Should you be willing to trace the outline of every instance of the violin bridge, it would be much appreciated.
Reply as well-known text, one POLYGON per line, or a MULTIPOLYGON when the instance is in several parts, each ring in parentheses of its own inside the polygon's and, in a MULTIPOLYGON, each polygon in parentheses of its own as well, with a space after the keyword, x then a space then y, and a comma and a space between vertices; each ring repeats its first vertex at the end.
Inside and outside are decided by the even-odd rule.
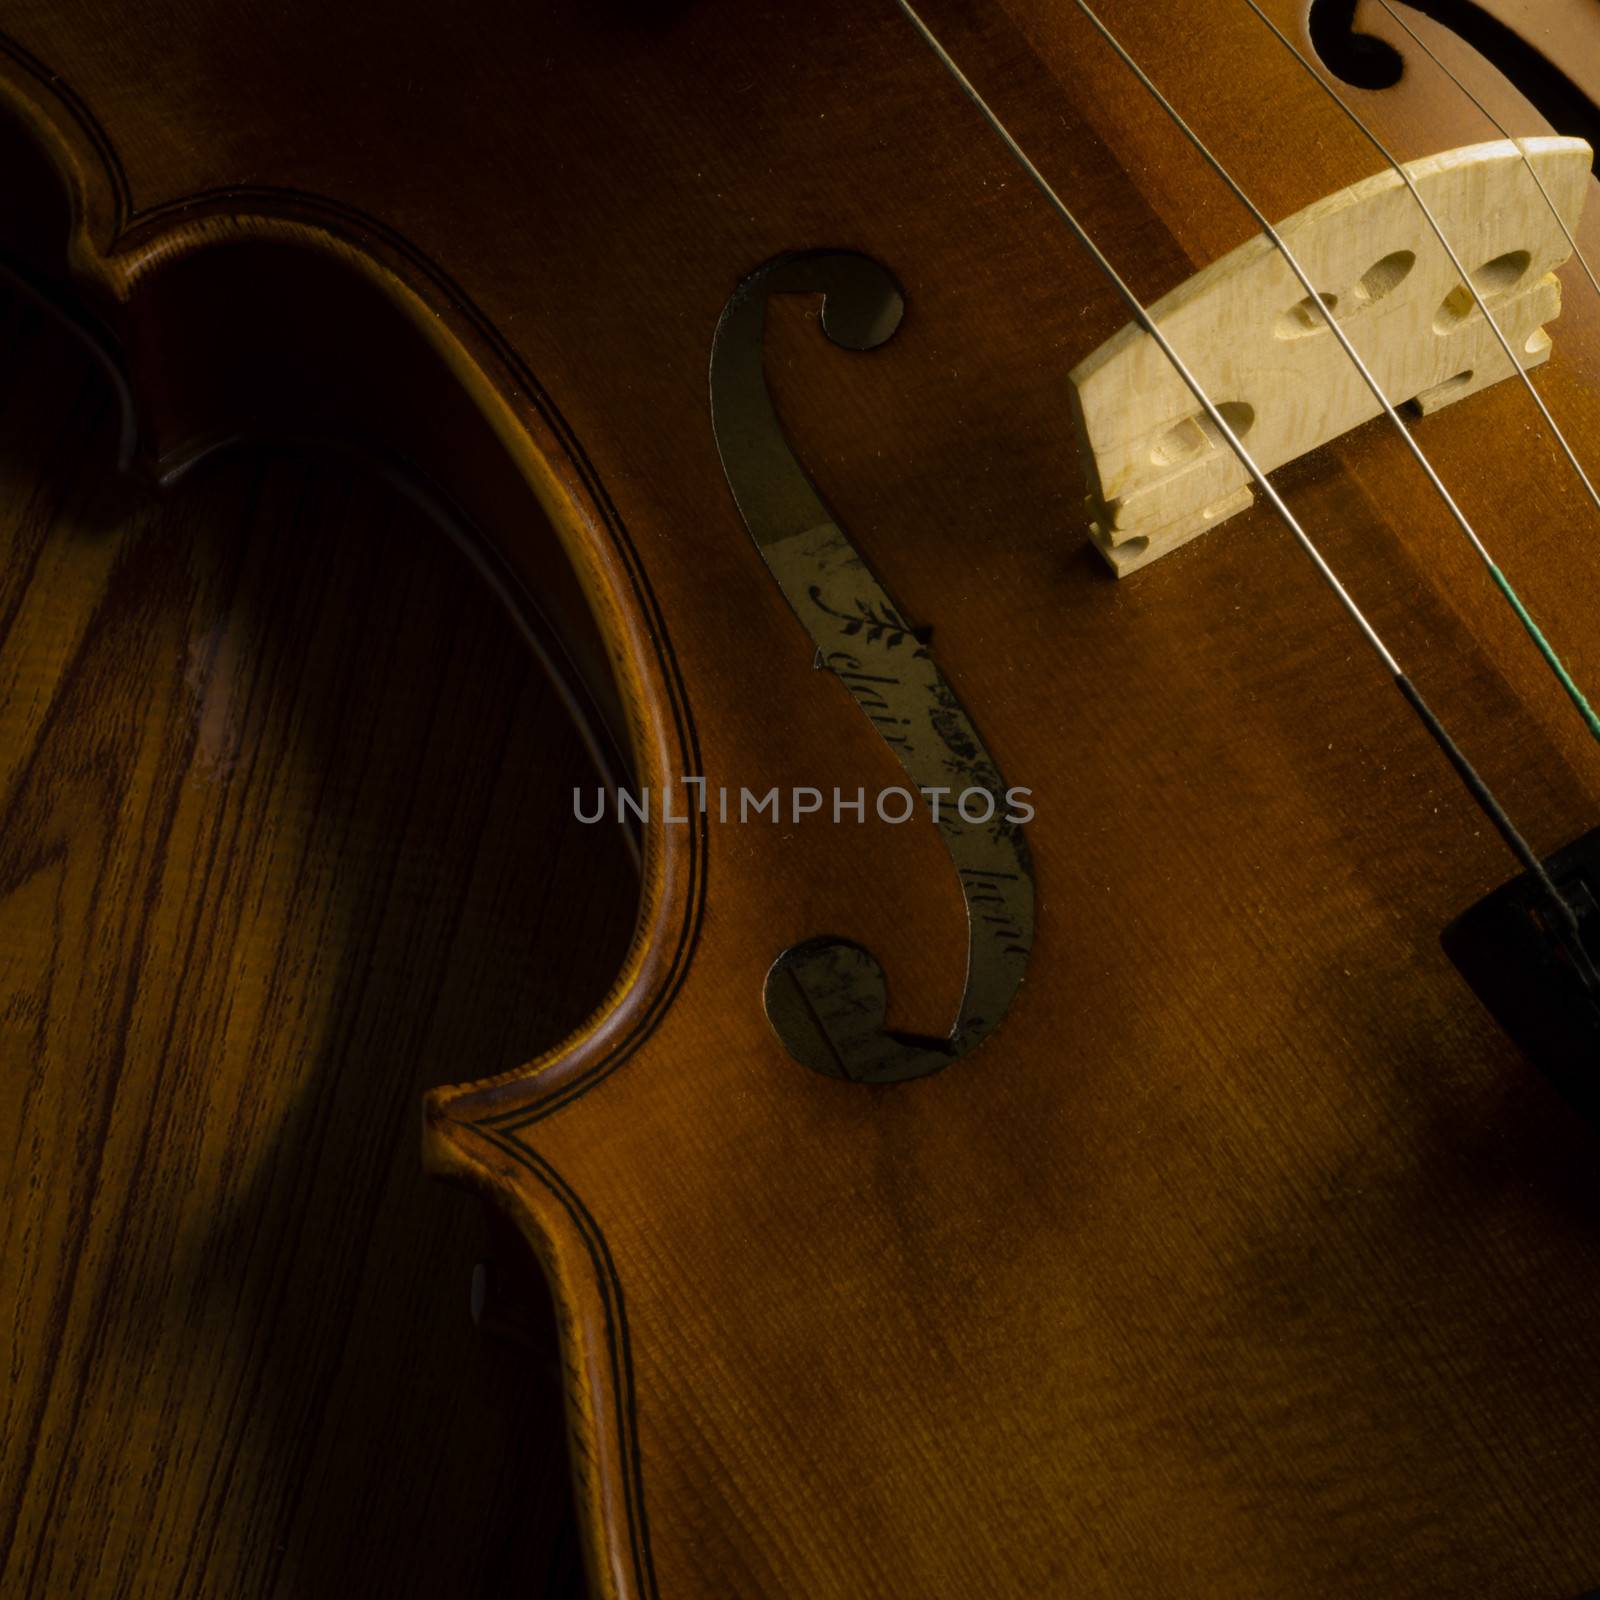
MULTIPOLYGON (((1429 413, 1514 374, 1503 349, 1399 174, 1391 168, 1299 211, 1277 230, 1391 403, 1429 413)), ((1152 305, 1150 314, 1262 471, 1270 471, 1382 413, 1381 406, 1278 249, 1259 233, 1152 305)), ((1092 540, 1119 577, 1141 568, 1253 503, 1249 474, 1154 341, 1130 322, 1070 373, 1074 417, 1088 484, 1087 509, 1092 540)), ((1535 367, 1551 354, 1546 324, 1559 314, 1562 293, 1554 270, 1572 254, 1567 232, 1576 233, 1589 180, 1591 148, 1578 138, 1541 137, 1456 148, 1406 165, 1407 171, 1523 367, 1535 367)))

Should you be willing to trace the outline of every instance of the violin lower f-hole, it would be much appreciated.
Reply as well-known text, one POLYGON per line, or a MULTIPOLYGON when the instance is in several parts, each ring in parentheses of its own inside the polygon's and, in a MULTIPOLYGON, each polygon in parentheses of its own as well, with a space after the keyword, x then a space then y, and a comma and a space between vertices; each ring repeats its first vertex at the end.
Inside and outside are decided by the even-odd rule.
POLYGON ((822 327, 833 343, 863 351, 884 343, 897 329, 904 303, 892 276, 869 258, 843 251, 785 256, 755 272, 738 287, 718 323, 711 364, 712 419, 727 479, 742 518, 785 597, 808 632, 824 693, 832 675, 883 736, 916 791, 984 797, 985 804, 946 804, 930 811, 956 871, 968 917, 967 979, 957 1019, 945 1037, 914 1036, 885 1029, 887 986, 877 958, 852 941, 818 935, 783 951, 767 974, 764 999, 768 1020, 791 1056, 820 1073, 859 1082, 886 1083, 929 1075, 968 1054, 1001 1020, 1022 981, 1032 943, 1035 895, 1028 853, 1000 773, 931 655, 925 631, 911 627, 823 502, 788 445, 767 390, 762 355, 766 301, 772 293, 822 294, 822 327))
MULTIPOLYGON (((1318 305, 1273 242, 1261 233, 1195 275, 1150 308, 1152 316, 1261 469, 1268 472, 1380 414, 1382 406, 1328 324, 1336 321, 1390 403, 1433 412, 1515 372, 1484 311, 1488 310, 1521 368, 1534 367, 1551 353, 1547 324, 1559 314, 1562 296, 1554 270, 1568 258, 1585 197, 1592 153, 1582 140, 1549 137, 1471 145, 1411 163, 1404 169, 1472 280, 1467 285, 1399 173, 1391 169, 1316 202, 1278 226, 1282 241, 1316 289, 1318 305)), ((1072 371, 1070 381, 1093 542, 1119 577, 1135 571, 1252 504, 1247 472, 1152 339, 1131 322, 1072 371)))

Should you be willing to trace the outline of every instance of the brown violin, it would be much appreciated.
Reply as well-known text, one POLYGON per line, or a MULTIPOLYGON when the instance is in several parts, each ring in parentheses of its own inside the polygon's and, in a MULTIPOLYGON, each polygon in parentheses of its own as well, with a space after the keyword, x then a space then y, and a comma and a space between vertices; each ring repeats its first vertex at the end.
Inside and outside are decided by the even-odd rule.
POLYGON ((0 246, 15 274, 76 323, 120 389, 128 464, 165 484, 234 439, 333 439, 384 464, 467 548, 564 691, 603 776, 571 797, 577 819, 635 841, 644 891, 633 945, 602 1007, 552 1052, 426 1102, 424 1160, 511 1220, 554 1294, 590 1587, 604 1597, 1337 1596, 1569 1600, 1600 1588, 1600 1094, 1600 195, 1600 7, 1592 2, 893 0, 793 7, 727 0, 553 0, 547 5, 125 9, 58 3, 0 10, 0 145, 11 178, 0 246))

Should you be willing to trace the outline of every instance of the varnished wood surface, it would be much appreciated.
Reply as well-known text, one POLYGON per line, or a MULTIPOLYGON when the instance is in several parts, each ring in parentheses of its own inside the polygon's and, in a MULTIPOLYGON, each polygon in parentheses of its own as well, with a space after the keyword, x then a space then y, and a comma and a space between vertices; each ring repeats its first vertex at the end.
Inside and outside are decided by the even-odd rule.
MULTIPOLYGON (((1596 0, 1472 0, 1483 12, 1560 71, 1592 108, 1600 108, 1600 54, 1592 46, 1592 31, 1598 24, 1596 0)), ((1387 18, 1368 0, 1364 7, 1367 20, 1379 29, 1387 18)), ((1390 21, 1387 37, 1409 57, 1415 53, 1404 51, 1405 39, 1390 21)))
MULTIPOLYGON (((706 412, 706 354, 719 311, 744 273, 788 249, 851 247, 878 257, 907 287, 904 327, 870 358, 823 346, 812 305, 774 311, 768 353, 779 410, 830 504, 933 648, 1008 781, 1033 789, 1038 942, 1021 996, 979 1056, 925 1082, 878 1092, 816 1078, 783 1055, 760 1013, 762 978, 778 950, 818 933, 857 939, 884 960, 893 1026, 946 1026, 962 982, 961 902, 931 827, 656 828, 647 839, 645 928, 601 1014, 527 1070, 431 1101, 430 1160, 502 1204, 546 1263, 562 1311, 580 1490, 601 1592, 629 1596, 1288 1596, 1565 1600, 1600 1580, 1600 1464, 1594 1446, 1600 1268, 1594 1145, 1465 991, 1437 948, 1440 927, 1508 874, 1507 860, 1280 526, 1260 507, 1120 587, 1087 550, 1064 375, 1127 315, 890 5, 684 4, 501 3, 384 15, 296 0, 267 14, 196 1, 176 26, 56 0, 8 12, 5 93, 67 180, 77 231, 35 227, 34 254, 116 331, 141 400, 144 454, 160 468, 266 413, 361 396, 282 379, 341 351, 308 279, 284 289, 284 252, 321 262, 416 329, 481 426, 414 427, 439 386, 369 350, 370 419, 461 499, 498 472, 474 504, 485 544, 531 585, 555 525, 609 650, 641 777, 755 786, 892 783, 893 757, 823 673, 731 507, 706 412)), ((1541 850, 1596 825, 1600 757, 1395 439, 1369 426, 1285 470, 1281 489, 1541 850)), ((1147 301, 1240 243, 1251 224, 1067 5, 929 3, 948 44, 1147 301)), ((1285 216, 1377 170, 1375 153, 1234 0, 1105 0, 1104 14, 1270 216, 1285 216)), ((1600 678, 1600 545, 1588 507, 1515 386, 1501 384, 1419 424, 1418 435, 1582 683, 1600 678)), ((1411 71, 1391 90, 1349 96, 1402 161, 1488 136, 1480 116, 1436 74, 1411 71)), ((1578 442, 1600 438, 1600 304, 1569 277, 1541 392, 1578 442)), ((1437 47, 1519 133, 1547 130, 1486 65, 1443 36, 1437 47)), ((1304 47, 1304 0, 1271 0, 1304 47)))
POLYGON ((424 1085, 510 1066, 579 1018, 612 977, 629 924, 636 882, 615 837, 571 823, 568 789, 588 772, 566 714, 476 576, 411 506, 345 462, 270 450, 219 462, 162 504, 110 472, 111 397, 72 342, 7 298, 0 310, 0 1058, 5 1386, 0 1412, 0 1592, 14 1596, 581 1595, 549 1309, 534 1349, 488 1339, 468 1322, 468 1274, 487 1243, 478 1202, 423 1177, 417 1158, 417 1100, 424 1085))

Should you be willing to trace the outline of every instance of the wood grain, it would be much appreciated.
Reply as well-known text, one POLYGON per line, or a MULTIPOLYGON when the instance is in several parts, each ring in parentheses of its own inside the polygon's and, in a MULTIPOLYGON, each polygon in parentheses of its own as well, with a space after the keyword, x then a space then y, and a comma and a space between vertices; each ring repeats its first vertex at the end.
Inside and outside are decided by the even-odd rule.
POLYGON ((278 450, 241 453, 207 468, 163 503, 111 473, 111 396, 64 333, 7 299, 0 315, 0 1128, 5 1152, 0 1288, 8 1380, 0 1413, 0 1590, 13 1595, 581 1594, 549 1305, 533 1300, 533 1350, 485 1338, 468 1321, 468 1274, 489 1243, 478 1203, 421 1175, 416 1102, 425 1085, 509 1067, 579 1019, 612 977, 630 926, 637 881, 615 836, 571 823, 568 791, 589 769, 565 711, 475 574, 409 504, 346 462, 278 450))

